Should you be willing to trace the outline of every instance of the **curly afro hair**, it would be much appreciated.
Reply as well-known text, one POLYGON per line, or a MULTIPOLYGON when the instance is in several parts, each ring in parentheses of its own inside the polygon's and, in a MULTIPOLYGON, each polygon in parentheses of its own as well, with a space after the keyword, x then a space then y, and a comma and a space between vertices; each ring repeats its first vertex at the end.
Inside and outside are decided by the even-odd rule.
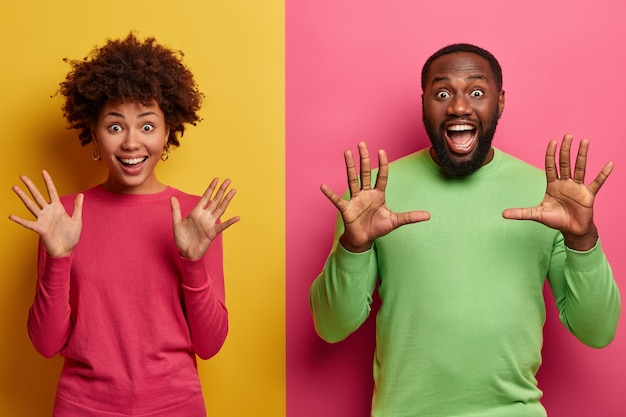
POLYGON ((60 92, 65 100, 62 110, 69 123, 69 127, 79 130, 79 138, 83 146, 92 141, 90 127, 96 122, 99 111, 106 102, 111 99, 129 102, 140 102, 146 104, 156 100, 164 114, 166 123, 170 129, 168 144, 172 146, 180 146, 178 137, 183 135, 186 124, 194 125, 201 120, 197 113, 200 107, 203 96, 199 91, 192 73, 182 62, 183 55, 182 51, 175 51, 158 44, 155 38, 149 37, 142 42, 131 32, 124 40, 109 40, 103 47, 95 49, 81 61, 69 61, 72 68, 61 85, 60 92))

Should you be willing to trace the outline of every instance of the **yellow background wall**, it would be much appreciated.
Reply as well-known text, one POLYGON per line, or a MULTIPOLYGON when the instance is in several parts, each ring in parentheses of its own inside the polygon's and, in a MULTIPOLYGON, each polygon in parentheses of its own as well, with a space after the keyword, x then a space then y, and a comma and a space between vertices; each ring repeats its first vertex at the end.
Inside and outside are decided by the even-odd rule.
POLYGON ((69 67, 62 58, 82 59, 92 48, 103 44, 107 38, 124 37, 131 29, 141 37, 155 36, 160 42, 185 52, 184 62, 192 69, 206 98, 202 110, 203 121, 195 127, 190 127, 168 161, 156 169, 163 182, 199 195, 214 176, 231 177, 238 194, 229 211, 242 217, 240 222, 224 234, 227 302, 230 312, 230 331, 226 344, 216 357, 199 365, 209 416, 285 416, 284 241, 284 6, 281 0, 137 1, 110 0, 106 2, 62 1, 4 2, 0 5, 0 40, 2 55, 0 70, 0 119, 1 123, 0 194, 2 200, 0 306, 0 416, 50 416, 61 362, 60 358, 44 359, 33 350, 24 327, 35 284, 36 235, 7 220, 8 214, 30 215, 9 187, 19 183, 19 174, 26 174, 42 185, 40 171, 45 168, 51 173, 61 194, 82 190, 103 180, 105 169, 90 157, 91 147, 81 148, 75 131, 68 131, 60 110, 61 98, 54 96, 69 67))

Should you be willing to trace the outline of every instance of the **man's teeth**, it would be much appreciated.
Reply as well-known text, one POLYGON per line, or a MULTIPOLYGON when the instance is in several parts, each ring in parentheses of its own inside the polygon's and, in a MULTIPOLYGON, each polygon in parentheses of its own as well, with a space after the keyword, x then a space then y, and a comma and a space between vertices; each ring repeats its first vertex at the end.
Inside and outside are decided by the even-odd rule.
POLYGON ((450 146, 458 152, 464 153, 469 151, 472 147, 476 139, 475 130, 476 130, 472 125, 466 124, 458 124, 454 125, 451 125, 447 127, 448 134, 447 135, 450 140, 450 146))
POLYGON ((139 158, 135 158, 125 159, 120 158, 120 161, 125 164, 130 165, 134 165, 142 162, 146 159, 143 157, 139 158))
POLYGON ((465 151, 471 148, 472 145, 474 141, 473 137, 472 140, 469 141, 465 143, 459 143, 455 142, 454 145, 454 147, 458 150, 465 151))
POLYGON ((463 131, 474 130, 474 128, 470 125, 452 125, 448 127, 448 130, 453 131, 463 131))

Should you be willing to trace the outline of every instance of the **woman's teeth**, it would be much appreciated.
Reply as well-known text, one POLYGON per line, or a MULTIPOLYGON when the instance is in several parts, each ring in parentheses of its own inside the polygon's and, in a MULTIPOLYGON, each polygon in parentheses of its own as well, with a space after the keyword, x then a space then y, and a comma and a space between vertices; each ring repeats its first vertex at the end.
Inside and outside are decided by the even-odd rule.
POLYGON ((147 158, 143 157, 140 157, 142 158, 134 158, 124 159, 122 158, 118 159, 124 164, 129 165, 134 165, 142 162, 147 158))

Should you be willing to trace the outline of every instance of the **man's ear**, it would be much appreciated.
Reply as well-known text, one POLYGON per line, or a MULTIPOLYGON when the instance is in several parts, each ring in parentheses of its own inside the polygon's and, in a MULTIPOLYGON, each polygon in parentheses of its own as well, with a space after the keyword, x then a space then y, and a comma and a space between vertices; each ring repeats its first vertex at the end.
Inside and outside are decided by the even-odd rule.
POLYGON ((498 114, 499 112, 498 118, 500 118, 503 112, 505 105, 505 91, 503 90, 501 90, 499 94, 498 101, 498 114))

